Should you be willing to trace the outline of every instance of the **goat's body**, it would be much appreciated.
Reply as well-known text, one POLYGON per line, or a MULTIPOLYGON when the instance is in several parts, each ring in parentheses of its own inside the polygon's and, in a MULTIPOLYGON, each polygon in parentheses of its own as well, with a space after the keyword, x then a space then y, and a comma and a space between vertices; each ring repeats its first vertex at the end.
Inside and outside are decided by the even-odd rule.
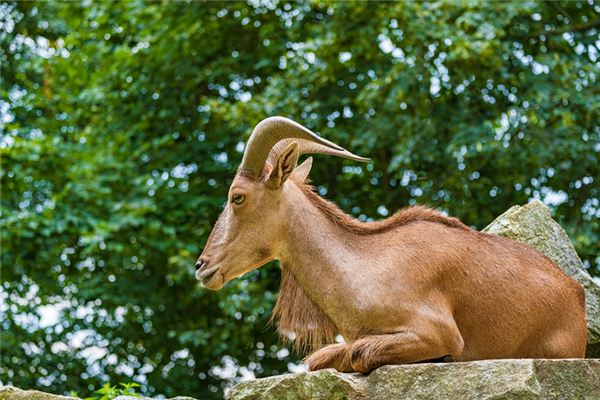
MULTIPOLYGON (((554 263, 534 249, 509 239, 491 235, 477 233, 478 239, 487 242, 480 247, 481 259, 475 259, 467 269, 472 275, 461 280, 460 276, 445 290, 455 308, 454 317, 465 341, 465 347, 457 359, 464 360, 499 358, 563 358, 584 357, 586 344, 587 332, 583 289, 580 284, 560 270, 554 263)), ((468 247, 462 250, 468 252, 468 247)))
MULTIPOLYGON (((416 333, 421 341, 437 351, 417 353, 410 360, 399 358, 396 362, 415 362, 449 355, 456 360, 470 360, 500 358, 567 358, 584 356, 587 332, 582 287, 544 256, 532 248, 509 239, 479 232, 453 222, 445 224, 432 218, 420 220, 416 218, 386 230, 376 226, 372 233, 367 230, 346 229, 333 219, 322 215, 322 206, 300 209, 302 226, 289 230, 300 234, 289 238, 287 250, 288 256, 284 262, 306 294, 331 320, 348 342, 375 335, 388 335, 403 332, 416 333)), ((290 220, 297 221, 291 214, 290 220)))
POLYGON ((217 222, 196 265, 196 276, 205 288, 217 290, 229 281, 274 259, 282 261, 282 279, 279 296, 273 313, 283 337, 293 338, 298 348, 315 347, 320 348, 307 358, 309 369, 335 368, 341 371, 367 372, 382 365, 445 359, 465 360, 532 357, 549 358, 584 357, 587 334, 582 287, 536 250, 511 240, 474 231, 457 220, 423 207, 405 209, 385 220, 369 223, 357 221, 317 195, 305 183, 312 164, 311 157, 296 167, 300 154, 327 154, 359 161, 367 161, 286 118, 272 117, 259 122, 250 136, 241 165, 229 189, 228 202, 217 222), (338 332, 344 336, 346 343, 332 344, 338 332))
MULTIPOLYGON (((415 314, 422 314, 420 318, 431 321, 432 327, 449 332, 456 326, 464 344, 461 349, 460 340, 447 345, 457 353, 448 353, 458 360, 468 360, 492 358, 550 358, 583 357, 585 349, 586 326, 584 316, 583 291, 580 285, 557 268, 550 260, 531 248, 508 239, 469 230, 457 229, 431 222, 416 222, 395 229, 387 234, 388 238, 374 236, 372 246, 387 242, 376 251, 377 256, 372 269, 359 289, 361 301, 370 300, 363 317, 365 325, 361 330, 371 329, 371 333, 390 332, 405 329, 415 323, 415 314), (381 326, 373 327, 373 321, 379 322, 381 326), (369 282, 372 276, 377 278, 375 282, 369 282)), ((351 340, 365 333, 358 331, 350 335, 351 340)))

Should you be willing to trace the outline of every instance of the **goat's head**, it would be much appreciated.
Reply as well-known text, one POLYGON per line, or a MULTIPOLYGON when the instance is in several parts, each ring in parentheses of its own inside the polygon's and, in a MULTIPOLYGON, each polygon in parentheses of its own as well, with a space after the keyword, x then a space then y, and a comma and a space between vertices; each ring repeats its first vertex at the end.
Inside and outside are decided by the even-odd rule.
POLYGON ((196 276, 205 288, 217 290, 232 279, 257 268, 276 258, 276 247, 281 226, 286 217, 279 200, 286 189, 286 182, 292 174, 296 174, 296 180, 303 182, 308 175, 312 161, 311 157, 296 168, 296 164, 300 155, 309 153, 334 155, 359 161, 368 161, 317 135, 294 121, 281 117, 271 117, 262 121, 255 127, 247 144, 241 164, 229 190, 227 205, 214 226, 204 249, 196 265, 196 276))

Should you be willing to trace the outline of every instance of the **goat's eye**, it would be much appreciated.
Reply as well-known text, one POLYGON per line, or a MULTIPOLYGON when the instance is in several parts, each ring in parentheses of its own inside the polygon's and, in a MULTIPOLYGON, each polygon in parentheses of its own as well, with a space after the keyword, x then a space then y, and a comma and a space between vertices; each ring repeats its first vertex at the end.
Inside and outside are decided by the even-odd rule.
POLYGON ((244 202, 245 198, 245 196, 243 195, 239 195, 239 194, 237 195, 233 195, 232 198, 232 202, 239 205, 240 204, 244 202))

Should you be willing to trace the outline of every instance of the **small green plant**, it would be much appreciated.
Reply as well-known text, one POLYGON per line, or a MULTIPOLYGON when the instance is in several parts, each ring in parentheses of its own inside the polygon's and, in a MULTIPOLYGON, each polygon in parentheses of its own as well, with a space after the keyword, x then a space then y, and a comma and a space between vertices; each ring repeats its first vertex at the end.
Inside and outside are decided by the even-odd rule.
MULTIPOLYGON (((132 381, 131 383, 120 383, 115 386, 111 386, 110 383, 106 383, 98 390, 95 392, 101 396, 95 396, 87 397, 83 400, 112 400, 121 395, 126 396, 141 397, 141 395, 135 391, 135 388, 141 387, 141 385, 132 381)), ((76 392, 71 392, 69 396, 79 397, 76 392)))

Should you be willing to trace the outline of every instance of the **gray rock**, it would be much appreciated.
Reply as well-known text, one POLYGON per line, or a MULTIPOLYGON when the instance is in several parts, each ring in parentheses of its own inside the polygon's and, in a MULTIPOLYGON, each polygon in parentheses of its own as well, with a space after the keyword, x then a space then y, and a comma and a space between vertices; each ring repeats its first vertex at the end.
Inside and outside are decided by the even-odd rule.
POLYGON ((11 386, 2 386, 0 389, 0 400, 79 400, 75 398, 51 394, 50 394, 34 390, 24 390, 11 386))
POLYGON ((588 345, 586 351, 586 357, 600 357, 600 285, 587 273, 568 236, 559 224, 552 219, 549 208, 539 201, 534 201, 526 205, 512 207, 486 227, 482 231, 507 237, 530 245, 554 261, 561 269, 581 283, 585 291, 586 297, 586 314, 588 325, 588 345))
POLYGON ((328 369, 309 373, 287 374, 243 382, 234 387, 227 395, 228 399, 260 400, 279 399, 299 400, 306 399, 324 399, 339 400, 351 398, 361 398, 364 388, 364 378, 359 374, 340 373, 333 369, 328 369))
POLYGON ((468 362, 420 364, 385 366, 375 370, 369 375, 339 373, 333 370, 325 370, 277 376, 239 383, 228 393, 227 400, 332 399, 365 400, 418 399, 558 399, 600 399, 600 360, 543 360, 519 359, 515 360, 491 360, 468 362))
MULTIPOLYGON (((77 398, 46 393, 34 390, 24 390, 11 386, 2 386, 0 389, 0 400, 82 400, 77 398)), ((152 400, 151 398, 147 397, 122 396, 118 396, 113 400, 152 400)), ((168 400, 197 400, 193 398, 182 396, 179 396, 168 400)))

